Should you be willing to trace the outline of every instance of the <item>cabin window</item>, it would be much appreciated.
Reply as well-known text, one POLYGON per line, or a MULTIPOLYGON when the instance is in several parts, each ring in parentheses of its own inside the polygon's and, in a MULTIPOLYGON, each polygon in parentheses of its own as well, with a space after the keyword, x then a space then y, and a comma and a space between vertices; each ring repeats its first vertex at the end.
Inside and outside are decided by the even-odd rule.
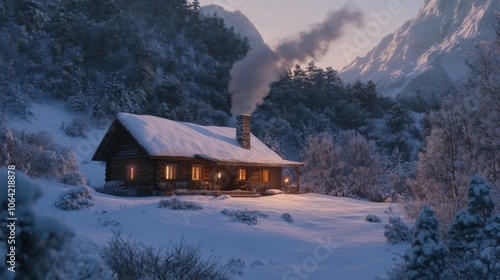
POLYGON ((192 176, 192 180, 195 181, 199 181, 201 178, 201 167, 197 166, 193 166, 192 169, 192 173, 191 171, 192 176))
POLYGON ((265 182, 269 182, 269 170, 265 169, 267 170, 263 170, 262 173, 262 181, 265 182))
POLYGON ((247 178, 247 170, 242 168, 239 169, 239 174, 238 179, 241 180, 246 180, 247 178))
POLYGON ((176 166, 174 165, 166 165, 165 168, 165 179, 168 180, 176 179, 176 166))
POLYGON ((135 171, 134 167, 129 167, 127 171, 127 179, 130 180, 134 180, 135 178, 135 171))

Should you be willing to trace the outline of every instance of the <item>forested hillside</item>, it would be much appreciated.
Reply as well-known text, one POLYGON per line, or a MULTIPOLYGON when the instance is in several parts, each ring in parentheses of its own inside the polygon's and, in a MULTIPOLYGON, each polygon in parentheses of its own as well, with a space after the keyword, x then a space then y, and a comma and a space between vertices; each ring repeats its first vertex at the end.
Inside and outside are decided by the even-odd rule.
POLYGON ((29 104, 32 99, 47 98, 63 99, 76 112, 83 117, 91 117, 95 120, 112 117, 119 111, 154 114, 185 121, 204 123, 225 124, 230 99, 226 91, 228 80, 228 72, 234 62, 244 56, 248 49, 247 41, 225 27, 222 19, 214 17, 201 17, 197 0, 190 4, 184 0, 149 0, 139 1, 117 0, 98 1, 90 0, 52 0, 48 1, 26 0, 2 0, 0 7, 0 63, 2 67, 1 88, 4 109, 12 113, 23 116, 29 115, 29 104))

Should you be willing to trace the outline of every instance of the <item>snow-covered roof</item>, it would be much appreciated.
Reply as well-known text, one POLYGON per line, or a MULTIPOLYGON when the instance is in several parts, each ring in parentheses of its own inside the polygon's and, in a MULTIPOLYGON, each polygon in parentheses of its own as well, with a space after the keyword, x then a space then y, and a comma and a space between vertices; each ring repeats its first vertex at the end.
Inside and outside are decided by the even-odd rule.
POLYGON ((203 126, 190 123, 173 121, 168 119, 146 115, 137 115, 126 113, 119 113, 117 119, 131 134, 136 140, 147 152, 151 156, 163 157, 172 156, 179 157, 200 158, 217 162, 225 162, 278 165, 285 166, 300 166, 302 163, 292 161, 284 160, 252 134, 251 137, 251 149, 244 149, 236 142, 236 129, 229 127, 203 126))

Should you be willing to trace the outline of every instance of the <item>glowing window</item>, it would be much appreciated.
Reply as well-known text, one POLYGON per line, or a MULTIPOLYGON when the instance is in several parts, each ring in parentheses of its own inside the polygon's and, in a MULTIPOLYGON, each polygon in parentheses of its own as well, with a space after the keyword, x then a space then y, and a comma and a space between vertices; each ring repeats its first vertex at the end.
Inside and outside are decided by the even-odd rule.
POLYGON ((262 181, 265 182, 269 182, 269 170, 263 170, 262 173, 262 181))
POLYGON ((176 170, 175 165, 166 165, 165 168, 165 179, 169 180, 176 179, 176 170))
POLYGON ((130 180, 134 180, 135 176, 135 171, 133 167, 131 167, 128 169, 127 176, 128 178, 126 179, 130 180))
POLYGON ((247 174, 246 169, 240 168, 239 170, 239 174, 238 179, 241 180, 246 180, 247 178, 247 174))
POLYGON ((201 167, 193 166, 192 169, 192 180, 197 181, 195 180, 200 180, 201 176, 201 167))

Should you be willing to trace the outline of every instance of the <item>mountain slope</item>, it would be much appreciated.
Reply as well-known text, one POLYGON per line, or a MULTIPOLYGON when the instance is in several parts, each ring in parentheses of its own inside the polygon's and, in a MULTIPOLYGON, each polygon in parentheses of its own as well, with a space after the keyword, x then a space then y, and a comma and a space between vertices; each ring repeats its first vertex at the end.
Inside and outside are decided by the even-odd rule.
POLYGON ((494 37, 495 11, 500 9, 500 2, 496 0, 426 0, 416 17, 408 21, 396 31, 382 39, 380 43, 364 57, 358 58, 343 69, 340 75, 344 80, 351 81, 360 80, 365 81, 372 80, 376 82, 382 92, 388 95, 394 95, 400 93, 404 95, 412 94, 419 89, 423 95, 439 94, 449 86, 455 80, 466 73, 466 66, 464 60, 474 44, 482 40, 492 41, 494 37))
POLYGON ((261 35, 257 29, 253 24, 242 12, 238 11, 231 12, 226 10, 222 7, 217 5, 211 4, 213 5, 209 5, 201 7, 201 12, 205 17, 216 15, 224 19, 225 24, 227 28, 234 27, 234 32, 248 38, 251 48, 255 49, 266 45, 261 35))

